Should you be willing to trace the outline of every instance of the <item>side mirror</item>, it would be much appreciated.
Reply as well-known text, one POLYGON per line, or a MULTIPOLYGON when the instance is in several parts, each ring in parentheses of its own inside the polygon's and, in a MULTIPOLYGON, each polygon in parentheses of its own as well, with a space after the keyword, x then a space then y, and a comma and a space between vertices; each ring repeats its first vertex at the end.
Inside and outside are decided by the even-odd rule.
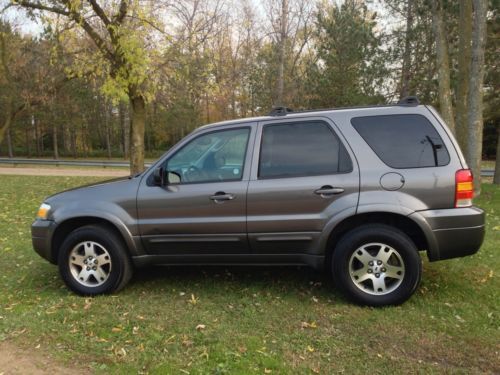
POLYGON ((168 171, 167 174, 167 183, 170 184, 177 184, 181 182, 181 177, 178 173, 170 171, 168 171))
POLYGON ((162 186, 165 184, 164 181, 164 169, 163 167, 159 167, 155 169, 153 173, 153 180, 154 184, 158 186, 162 186))

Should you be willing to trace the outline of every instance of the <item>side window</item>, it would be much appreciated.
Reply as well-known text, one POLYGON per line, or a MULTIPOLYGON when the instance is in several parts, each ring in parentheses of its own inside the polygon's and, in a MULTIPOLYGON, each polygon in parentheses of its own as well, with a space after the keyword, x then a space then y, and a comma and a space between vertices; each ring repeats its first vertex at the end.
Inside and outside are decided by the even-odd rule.
POLYGON ((259 178, 273 178, 307 176, 332 174, 348 172, 352 170, 352 163, 346 150, 331 128, 326 123, 319 121, 301 122, 265 125, 263 130, 259 166, 259 178))
POLYGON ((393 168, 409 168, 443 166, 448 164, 450 160, 448 152, 441 138, 431 123, 423 115, 409 114, 407 115, 386 115, 359 117, 351 119, 351 124, 384 163, 393 168))
POLYGON ((170 172, 176 172, 181 178, 181 183, 194 183, 241 180, 243 173, 244 163, 250 131, 249 127, 240 129, 224 130, 204 134, 192 140, 173 155, 166 163, 165 169, 170 172))

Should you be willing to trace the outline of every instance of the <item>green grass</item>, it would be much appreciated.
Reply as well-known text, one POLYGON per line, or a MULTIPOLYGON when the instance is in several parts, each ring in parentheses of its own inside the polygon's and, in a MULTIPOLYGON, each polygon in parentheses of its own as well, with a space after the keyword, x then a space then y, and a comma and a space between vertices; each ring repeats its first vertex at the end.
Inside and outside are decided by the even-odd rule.
POLYGON ((482 251, 471 257, 435 263, 425 262, 422 286, 407 303, 398 307, 378 309, 357 307, 347 302, 332 286, 327 278, 305 269, 291 268, 212 268, 208 267, 154 268, 137 272, 131 284, 118 295, 93 298, 76 297, 65 288, 55 267, 37 256, 31 248, 30 225, 35 211, 45 196, 59 190, 95 180, 88 178, 0 176, 0 338, 30 351, 51 352, 63 362, 91 368, 94 372, 145 373, 315 373, 450 372, 455 373, 500 372, 500 285, 498 275, 500 268, 500 188, 485 183, 481 197, 476 203, 487 211, 487 236, 482 251), (206 325, 204 329, 195 329, 200 324, 206 325))

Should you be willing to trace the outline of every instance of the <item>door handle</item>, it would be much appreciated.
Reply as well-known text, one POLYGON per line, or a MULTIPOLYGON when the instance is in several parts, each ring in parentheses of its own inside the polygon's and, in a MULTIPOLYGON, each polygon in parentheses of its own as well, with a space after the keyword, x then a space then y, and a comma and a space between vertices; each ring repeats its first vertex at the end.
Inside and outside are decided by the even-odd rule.
POLYGON ((340 194, 344 192, 344 189, 342 188, 337 187, 333 187, 329 185, 324 185, 326 186, 322 186, 321 188, 314 191, 315 194, 323 196, 330 196, 340 194))
POLYGON ((224 201, 226 201, 233 200, 235 197, 235 195, 231 194, 227 194, 224 192, 217 192, 208 198, 216 203, 220 203, 224 201))

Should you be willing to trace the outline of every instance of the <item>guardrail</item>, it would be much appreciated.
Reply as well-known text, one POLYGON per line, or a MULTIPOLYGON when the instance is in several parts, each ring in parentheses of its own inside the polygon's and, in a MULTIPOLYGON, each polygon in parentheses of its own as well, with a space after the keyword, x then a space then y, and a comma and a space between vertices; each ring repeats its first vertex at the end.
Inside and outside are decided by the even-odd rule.
MULTIPOLYGON (((65 160, 38 159, 16 158, 0 158, 0 164, 25 165, 39 165, 72 166, 97 167, 103 167, 101 168, 112 167, 130 167, 130 163, 125 161, 95 161, 65 160)), ((494 169, 484 169, 480 171, 482 177, 493 177, 494 173, 494 169)), ((152 163, 145 163, 145 167, 149 167, 152 163)))
MULTIPOLYGON (((87 160, 83 161, 79 160, 54 160, 48 159, 8 158, 0 158, 0 164, 23 165, 35 165, 68 166, 100 167, 104 168, 109 167, 130 167, 130 163, 125 161, 122 162, 118 161, 99 161, 87 160)), ((152 163, 145 163, 145 167, 149 167, 152 163)))

